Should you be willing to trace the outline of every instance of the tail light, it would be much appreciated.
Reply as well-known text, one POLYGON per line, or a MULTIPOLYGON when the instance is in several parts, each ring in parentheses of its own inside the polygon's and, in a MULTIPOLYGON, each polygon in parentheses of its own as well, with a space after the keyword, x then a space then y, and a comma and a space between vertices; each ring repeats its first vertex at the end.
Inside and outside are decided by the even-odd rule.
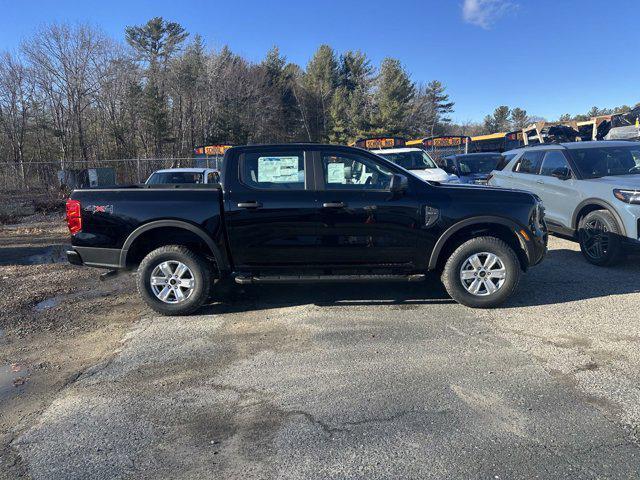
POLYGON ((66 219, 69 230, 72 235, 81 231, 82 227, 81 208, 80 202, 78 200, 68 199, 66 203, 66 219))

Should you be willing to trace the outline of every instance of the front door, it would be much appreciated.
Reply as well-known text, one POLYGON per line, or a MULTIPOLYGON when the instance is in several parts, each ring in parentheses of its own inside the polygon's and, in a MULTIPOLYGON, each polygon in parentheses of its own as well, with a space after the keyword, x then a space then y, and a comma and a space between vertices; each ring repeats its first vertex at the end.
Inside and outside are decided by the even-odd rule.
POLYGON ((316 164, 318 211, 321 219, 320 236, 320 245, 313 256, 327 265, 361 268, 386 266, 410 269, 419 261, 417 257, 417 241, 420 230, 420 207, 407 195, 390 193, 391 178, 394 172, 391 166, 376 161, 375 156, 327 149, 313 153, 316 164))
POLYGON ((295 147, 267 149, 262 147, 254 152, 249 150, 238 157, 239 174, 225 182, 225 217, 231 253, 236 269, 258 271, 268 267, 282 267, 309 264, 319 243, 318 233, 319 225, 316 197, 313 187, 313 171, 308 153, 295 147))

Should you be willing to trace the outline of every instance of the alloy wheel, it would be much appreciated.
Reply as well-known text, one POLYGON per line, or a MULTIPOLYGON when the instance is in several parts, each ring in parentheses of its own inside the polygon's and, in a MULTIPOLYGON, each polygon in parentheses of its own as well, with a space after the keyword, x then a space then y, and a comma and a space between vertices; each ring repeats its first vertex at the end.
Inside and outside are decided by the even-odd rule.
POLYGON ((186 300, 193 293, 195 285, 195 280, 192 272, 184 263, 177 261, 164 261, 156 266, 151 273, 150 282, 153 293, 160 300, 165 303, 174 304, 182 302, 186 300))
POLYGON ((460 280, 465 289, 470 293, 477 296, 488 296, 494 294, 504 285, 506 278, 506 270, 503 262, 497 255, 487 252, 482 252, 471 255, 464 261, 460 270, 460 280))

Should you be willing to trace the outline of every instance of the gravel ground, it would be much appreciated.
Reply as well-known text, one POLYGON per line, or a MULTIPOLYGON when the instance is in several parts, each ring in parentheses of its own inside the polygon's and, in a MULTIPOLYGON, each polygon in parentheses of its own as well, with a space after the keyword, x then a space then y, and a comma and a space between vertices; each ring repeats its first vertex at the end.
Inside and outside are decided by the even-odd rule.
POLYGON ((29 428, 62 390, 76 379, 80 373, 111 354, 133 321, 140 318, 140 307, 135 296, 129 293, 132 279, 124 277, 108 283, 98 282, 98 271, 61 263, 64 246, 68 241, 68 233, 60 215, 39 215, 23 218, 20 223, 0 226, 0 308, 0 479, 14 479, 26 475, 25 466, 10 444, 19 434, 29 428))
MULTIPOLYGON (((603 269, 588 265, 572 243, 552 238, 548 260, 525 275, 516 298, 501 310, 475 311, 452 303, 436 281, 425 284, 336 285, 317 287, 274 286, 236 290, 233 296, 188 318, 159 318, 143 310, 142 317, 117 344, 112 338, 112 351, 63 388, 45 411, 13 437, 11 452, 19 455, 20 470, 9 470, 37 479, 116 478, 640 478, 638 390, 640 332, 636 313, 640 298, 637 283, 640 265, 636 258, 617 268, 603 269)), ((105 298, 92 312, 100 312, 117 299, 105 298)))

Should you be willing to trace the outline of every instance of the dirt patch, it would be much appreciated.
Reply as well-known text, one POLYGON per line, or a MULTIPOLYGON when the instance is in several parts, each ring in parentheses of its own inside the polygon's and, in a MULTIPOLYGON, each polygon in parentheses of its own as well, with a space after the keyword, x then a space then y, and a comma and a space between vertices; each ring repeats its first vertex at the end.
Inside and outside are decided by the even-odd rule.
POLYGON ((35 215, 12 225, 3 225, 0 229, 0 288, 4 293, 0 297, 0 479, 19 477, 26 474, 19 458, 11 446, 12 440, 35 422, 39 415, 65 386, 76 379, 84 370, 110 356, 132 323, 140 317, 142 308, 135 294, 133 278, 126 274, 105 282, 99 281, 100 270, 73 266, 61 260, 62 247, 70 241, 60 214, 51 215, 35 215))

